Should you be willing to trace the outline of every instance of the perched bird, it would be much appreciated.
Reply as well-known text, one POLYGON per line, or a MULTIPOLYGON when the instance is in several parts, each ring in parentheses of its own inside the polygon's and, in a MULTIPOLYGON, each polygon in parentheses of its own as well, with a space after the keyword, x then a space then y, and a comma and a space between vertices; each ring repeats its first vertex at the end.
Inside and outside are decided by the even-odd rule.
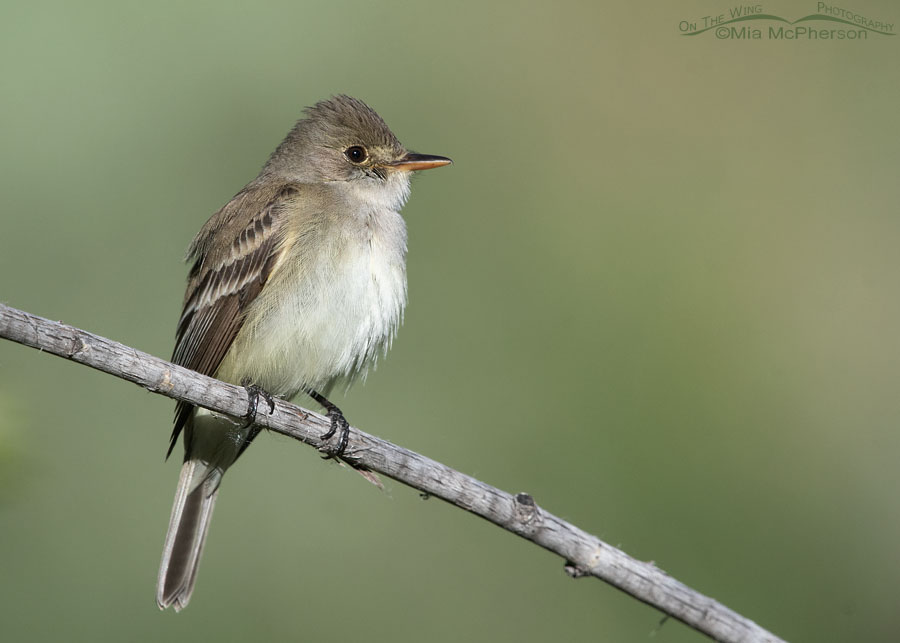
MULTIPOLYGON (((173 357, 174 363, 249 389, 251 417, 260 394, 271 403, 270 395, 288 398, 305 392, 328 411, 332 427, 323 438, 341 431, 334 453, 340 455, 346 443, 347 424, 339 408, 326 398, 336 379, 357 377, 388 347, 400 323, 406 302, 406 226, 399 212, 409 195, 411 172, 450 164, 449 158, 408 152, 375 111, 359 100, 341 94, 307 109, 255 178, 206 222, 189 247, 187 258, 192 262, 173 357)), ((188 604, 222 476, 258 433, 250 419, 243 423, 179 401, 169 454, 183 432, 185 453, 158 577, 157 604, 179 610, 188 604)))

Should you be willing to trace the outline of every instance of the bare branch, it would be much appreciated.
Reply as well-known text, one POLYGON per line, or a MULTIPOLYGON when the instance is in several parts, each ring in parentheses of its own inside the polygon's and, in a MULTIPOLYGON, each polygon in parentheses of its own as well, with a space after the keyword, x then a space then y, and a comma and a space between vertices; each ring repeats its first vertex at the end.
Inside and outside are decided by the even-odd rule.
MULTIPOLYGON (((741 643, 772 643, 783 641, 751 621, 676 580, 651 563, 639 561, 539 507, 528 493, 512 495, 428 458, 352 428, 345 458, 356 466, 379 473, 460 507, 563 557, 566 571, 573 577, 594 576, 718 641, 741 643)), ((138 384, 153 392, 238 418, 247 410, 247 392, 241 387, 223 383, 105 338, 0 304, 0 336, 80 363, 138 384)), ((328 446, 319 438, 331 425, 327 418, 278 399, 272 415, 259 414, 257 424, 323 450, 328 446)))

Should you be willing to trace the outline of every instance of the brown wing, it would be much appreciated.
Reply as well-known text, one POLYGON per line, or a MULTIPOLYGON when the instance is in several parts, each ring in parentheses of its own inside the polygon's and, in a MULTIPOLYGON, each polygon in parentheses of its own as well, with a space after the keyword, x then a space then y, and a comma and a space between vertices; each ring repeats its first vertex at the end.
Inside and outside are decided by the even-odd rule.
MULTIPOLYGON (((195 259, 190 273, 183 311, 177 329, 173 362, 206 375, 214 375, 241 327, 248 307, 261 291, 283 249, 279 211, 297 191, 292 187, 281 188, 258 193, 245 190, 238 195, 206 224, 189 250, 189 257, 195 259), (221 236, 234 239, 229 246, 221 244, 221 236), (247 220, 248 210, 256 213, 247 220), (219 243, 211 242, 214 235, 219 243)), ((171 454, 180 433, 190 418, 194 406, 179 401, 176 407, 175 423, 167 456, 171 454)))

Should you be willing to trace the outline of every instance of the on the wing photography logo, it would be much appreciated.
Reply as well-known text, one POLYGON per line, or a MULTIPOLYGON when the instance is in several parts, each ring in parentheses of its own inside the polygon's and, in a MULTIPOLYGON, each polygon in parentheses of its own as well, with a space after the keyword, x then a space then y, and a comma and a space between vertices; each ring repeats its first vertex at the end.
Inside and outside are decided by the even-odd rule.
POLYGON ((818 2, 814 13, 792 20, 764 12, 762 4, 740 5, 729 8, 727 12, 703 16, 697 19, 681 21, 678 26, 682 36, 696 36, 711 32, 719 40, 777 40, 794 41, 859 40, 896 35, 893 23, 825 2, 818 2))

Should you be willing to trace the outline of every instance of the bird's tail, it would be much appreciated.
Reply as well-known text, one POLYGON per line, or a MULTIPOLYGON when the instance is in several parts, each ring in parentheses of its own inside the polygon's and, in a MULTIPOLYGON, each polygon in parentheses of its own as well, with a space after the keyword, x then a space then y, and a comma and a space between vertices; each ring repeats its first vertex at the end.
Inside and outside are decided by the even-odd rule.
POLYGON ((178 612, 188 604, 195 584, 197 571, 217 495, 222 472, 199 459, 189 459, 183 463, 173 507, 158 578, 157 603, 162 610, 172 605, 178 612))

